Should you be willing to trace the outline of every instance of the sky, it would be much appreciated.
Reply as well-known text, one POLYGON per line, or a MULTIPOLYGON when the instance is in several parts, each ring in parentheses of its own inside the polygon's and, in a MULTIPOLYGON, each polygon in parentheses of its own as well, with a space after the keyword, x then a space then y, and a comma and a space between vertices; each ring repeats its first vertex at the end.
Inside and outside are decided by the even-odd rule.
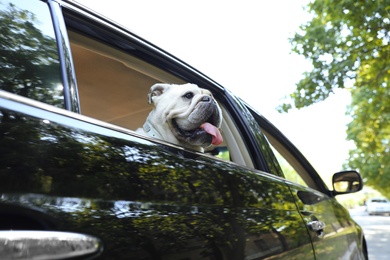
POLYGON ((351 119, 345 115, 346 107, 350 102, 350 94, 346 91, 338 91, 327 100, 306 108, 281 114, 276 111, 276 107, 282 103, 283 98, 289 95, 295 88, 295 84, 302 78, 305 71, 310 71, 311 63, 300 56, 292 53, 289 40, 311 16, 302 8, 308 4, 309 0, 276 0, 272 1, 258 0, 191 0, 145 0, 139 1, 107 0, 76 0, 82 4, 113 20, 138 35, 172 54, 213 79, 243 99, 280 129, 303 153, 328 183, 333 173, 342 170, 342 164, 348 157, 348 150, 353 147, 352 143, 346 141, 346 125, 351 119))

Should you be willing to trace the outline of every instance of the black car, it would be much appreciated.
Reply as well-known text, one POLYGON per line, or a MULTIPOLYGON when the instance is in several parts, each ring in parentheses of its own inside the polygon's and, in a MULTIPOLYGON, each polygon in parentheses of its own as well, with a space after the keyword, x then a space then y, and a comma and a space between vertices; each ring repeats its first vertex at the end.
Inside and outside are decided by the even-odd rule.
POLYGON ((0 0, 0 255, 0 259, 66 259, 70 258, 131 259, 367 259, 366 244, 362 230, 351 218, 347 210, 336 201, 335 196, 360 191, 363 185, 360 175, 354 171, 339 172, 333 175, 333 188, 329 190, 314 169, 292 143, 266 119, 223 87, 187 64, 111 21, 72 1, 50 0, 0 0), (142 125, 151 109, 147 102, 148 89, 156 82, 175 83, 193 83, 212 92, 222 108, 223 116, 222 130, 224 142, 201 153, 134 132, 142 125))

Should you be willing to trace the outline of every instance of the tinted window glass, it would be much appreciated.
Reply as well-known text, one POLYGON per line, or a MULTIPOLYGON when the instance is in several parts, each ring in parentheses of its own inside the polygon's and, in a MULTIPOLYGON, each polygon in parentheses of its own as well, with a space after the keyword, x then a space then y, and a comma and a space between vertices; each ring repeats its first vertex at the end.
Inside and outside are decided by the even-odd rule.
POLYGON ((273 151, 281 167, 283 172, 286 179, 293 182, 307 187, 308 186, 293 166, 289 163, 287 159, 279 153, 276 149, 272 147, 273 149, 273 151))
POLYGON ((0 78, 0 89, 43 102, 60 107, 64 107, 63 92, 61 81, 58 53, 50 13, 47 4, 40 1, 28 1, 22 0, 0 1, 0 78))

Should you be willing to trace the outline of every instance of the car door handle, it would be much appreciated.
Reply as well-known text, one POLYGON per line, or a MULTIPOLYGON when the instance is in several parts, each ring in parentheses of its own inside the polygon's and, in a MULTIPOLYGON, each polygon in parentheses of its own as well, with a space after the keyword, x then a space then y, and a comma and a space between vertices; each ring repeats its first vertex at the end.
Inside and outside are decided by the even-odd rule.
POLYGON ((88 257, 93 258, 99 255, 103 249, 100 239, 88 235, 66 232, 40 231, 0 231, 0 259, 65 259, 77 257, 88 257))
POLYGON ((317 220, 313 220, 315 221, 310 221, 308 224, 309 228, 311 231, 315 231, 316 232, 321 231, 325 228, 326 224, 324 222, 317 220))
POLYGON ((309 222, 308 221, 308 226, 310 230, 315 232, 319 238, 323 238, 325 233, 323 229, 325 228, 326 224, 324 222, 317 220, 313 220, 309 222))

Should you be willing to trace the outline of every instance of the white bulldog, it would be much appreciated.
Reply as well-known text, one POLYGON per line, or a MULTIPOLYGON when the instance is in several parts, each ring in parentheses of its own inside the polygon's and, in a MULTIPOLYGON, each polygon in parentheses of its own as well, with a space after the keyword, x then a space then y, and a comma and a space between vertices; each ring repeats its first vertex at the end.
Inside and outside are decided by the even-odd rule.
POLYGON ((219 128, 221 127, 222 119, 221 109, 213 97, 210 91, 200 88, 195 84, 173 85, 169 84, 157 83, 151 87, 148 96, 148 100, 149 104, 154 104, 154 108, 149 114, 143 127, 139 132, 143 132, 147 135, 161 139, 198 151, 203 152, 205 148, 211 145, 217 145, 223 142, 219 128))

